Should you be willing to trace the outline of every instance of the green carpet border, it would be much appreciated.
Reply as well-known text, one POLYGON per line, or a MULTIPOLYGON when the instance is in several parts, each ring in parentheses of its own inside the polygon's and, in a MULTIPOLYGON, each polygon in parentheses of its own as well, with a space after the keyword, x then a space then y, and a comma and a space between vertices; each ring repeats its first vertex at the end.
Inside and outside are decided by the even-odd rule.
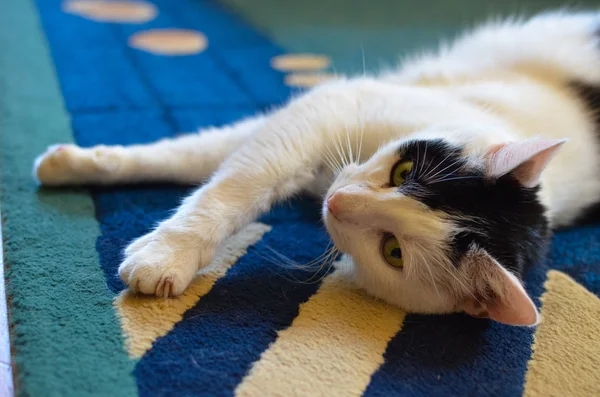
POLYGON ((128 359, 123 347, 121 331, 112 306, 112 298, 99 265, 95 244, 99 231, 91 198, 86 190, 39 190, 31 176, 32 161, 51 143, 72 141, 70 118, 65 110, 45 38, 40 27, 35 6, 28 0, 0 0, 0 150, 1 184, 0 192, 7 285, 16 394, 20 396, 128 396, 137 394, 134 378, 130 375, 135 362, 128 359), (54 241, 54 246, 48 247, 48 241, 54 241))

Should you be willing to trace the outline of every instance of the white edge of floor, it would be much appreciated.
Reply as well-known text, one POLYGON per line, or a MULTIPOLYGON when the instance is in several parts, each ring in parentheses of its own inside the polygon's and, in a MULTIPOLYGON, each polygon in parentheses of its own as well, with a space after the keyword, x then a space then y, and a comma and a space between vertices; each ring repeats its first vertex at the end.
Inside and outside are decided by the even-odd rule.
POLYGON ((10 335, 9 331, 8 310, 8 304, 6 292, 6 282, 4 274, 4 262, 3 243, 1 221, 0 223, 0 396, 13 397, 14 393, 13 372, 11 362, 10 335))

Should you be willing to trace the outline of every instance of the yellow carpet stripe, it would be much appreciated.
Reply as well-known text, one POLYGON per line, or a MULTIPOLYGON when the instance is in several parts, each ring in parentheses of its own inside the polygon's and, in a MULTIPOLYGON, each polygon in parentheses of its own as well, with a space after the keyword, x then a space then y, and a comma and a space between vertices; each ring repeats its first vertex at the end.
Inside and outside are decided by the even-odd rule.
POLYGON ((600 299, 563 273, 556 271, 550 271, 545 285, 546 291, 541 298, 543 319, 536 331, 532 357, 528 364, 524 396, 529 397, 564 396, 600 396, 600 299))
POLYGON ((247 247, 259 241, 265 233, 271 230, 270 226, 258 223, 253 223, 233 237, 219 250, 212 265, 200 271, 195 279, 181 296, 166 300, 162 298, 132 295, 125 291, 116 297, 114 303, 119 315, 127 349, 131 358, 139 358, 149 349, 157 338, 163 336, 172 329, 175 324, 181 320, 184 312, 196 304, 202 296, 209 292, 217 280, 225 275, 226 271, 236 263, 238 259, 246 253, 247 247))
POLYGON ((262 355, 236 390, 236 397, 277 396, 360 396, 369 384, 371 376, 383 362, 383 355, 389 341, 401 328, 405 313, 396 308, 376 300, 349 286, 339 270, 325 278, 317 293, 300 306, 299 313, 289 328, 279 332, 277 339, 262 355))

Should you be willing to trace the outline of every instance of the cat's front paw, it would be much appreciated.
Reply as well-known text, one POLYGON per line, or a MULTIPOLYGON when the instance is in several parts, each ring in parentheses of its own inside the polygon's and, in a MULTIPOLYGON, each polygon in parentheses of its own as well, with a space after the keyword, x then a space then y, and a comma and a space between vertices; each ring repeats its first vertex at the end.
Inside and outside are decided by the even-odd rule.
POLYGON ((125 251, 125 258, 119 268, 119 274, 121 278, 129 287, 130 291, 163 297, 176 296, 181 294, 187 287, 195 275, 198 269, 205 266, 211 261, 215 251, 201 242, 192 243, 189 236, 170 235, 158 229, 134 241, 125 251))
POLYGON ((72 144, 62 144, 48 147, 46 151, 36 158, 33 169, 33 174, 34 178, 44 185, 51 186, 92 183, 101 182, 114 173, 119 166, 119 148, 115 147, 97 146, 93 148, 82 148, 72 144))

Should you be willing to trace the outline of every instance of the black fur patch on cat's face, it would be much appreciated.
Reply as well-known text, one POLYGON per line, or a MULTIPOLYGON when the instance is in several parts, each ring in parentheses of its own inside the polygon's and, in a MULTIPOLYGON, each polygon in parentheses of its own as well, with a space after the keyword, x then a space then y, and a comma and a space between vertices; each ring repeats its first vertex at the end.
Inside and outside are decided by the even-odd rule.
POLYGON ((453 219, 455 224, 463 230, 450 243, 450 254, 456 266, 473 243, 484 249, 506 268, 518 276, 522 276, 523 268, 538 261, 545 255, 550 235, 550 231, 544 207, 537 198, 538 188, 526 188, 520 185, 516 179, 509 174, 496 179, 487 178, 481 165, 469 161, 463 154, 463 149, 449 144, 441 140, 419 140, 409 142, 401 146, 398 151, 399 159, 413 161, 413 167, 399 191, 423 203, 433 210, 443 211, 453 219))

